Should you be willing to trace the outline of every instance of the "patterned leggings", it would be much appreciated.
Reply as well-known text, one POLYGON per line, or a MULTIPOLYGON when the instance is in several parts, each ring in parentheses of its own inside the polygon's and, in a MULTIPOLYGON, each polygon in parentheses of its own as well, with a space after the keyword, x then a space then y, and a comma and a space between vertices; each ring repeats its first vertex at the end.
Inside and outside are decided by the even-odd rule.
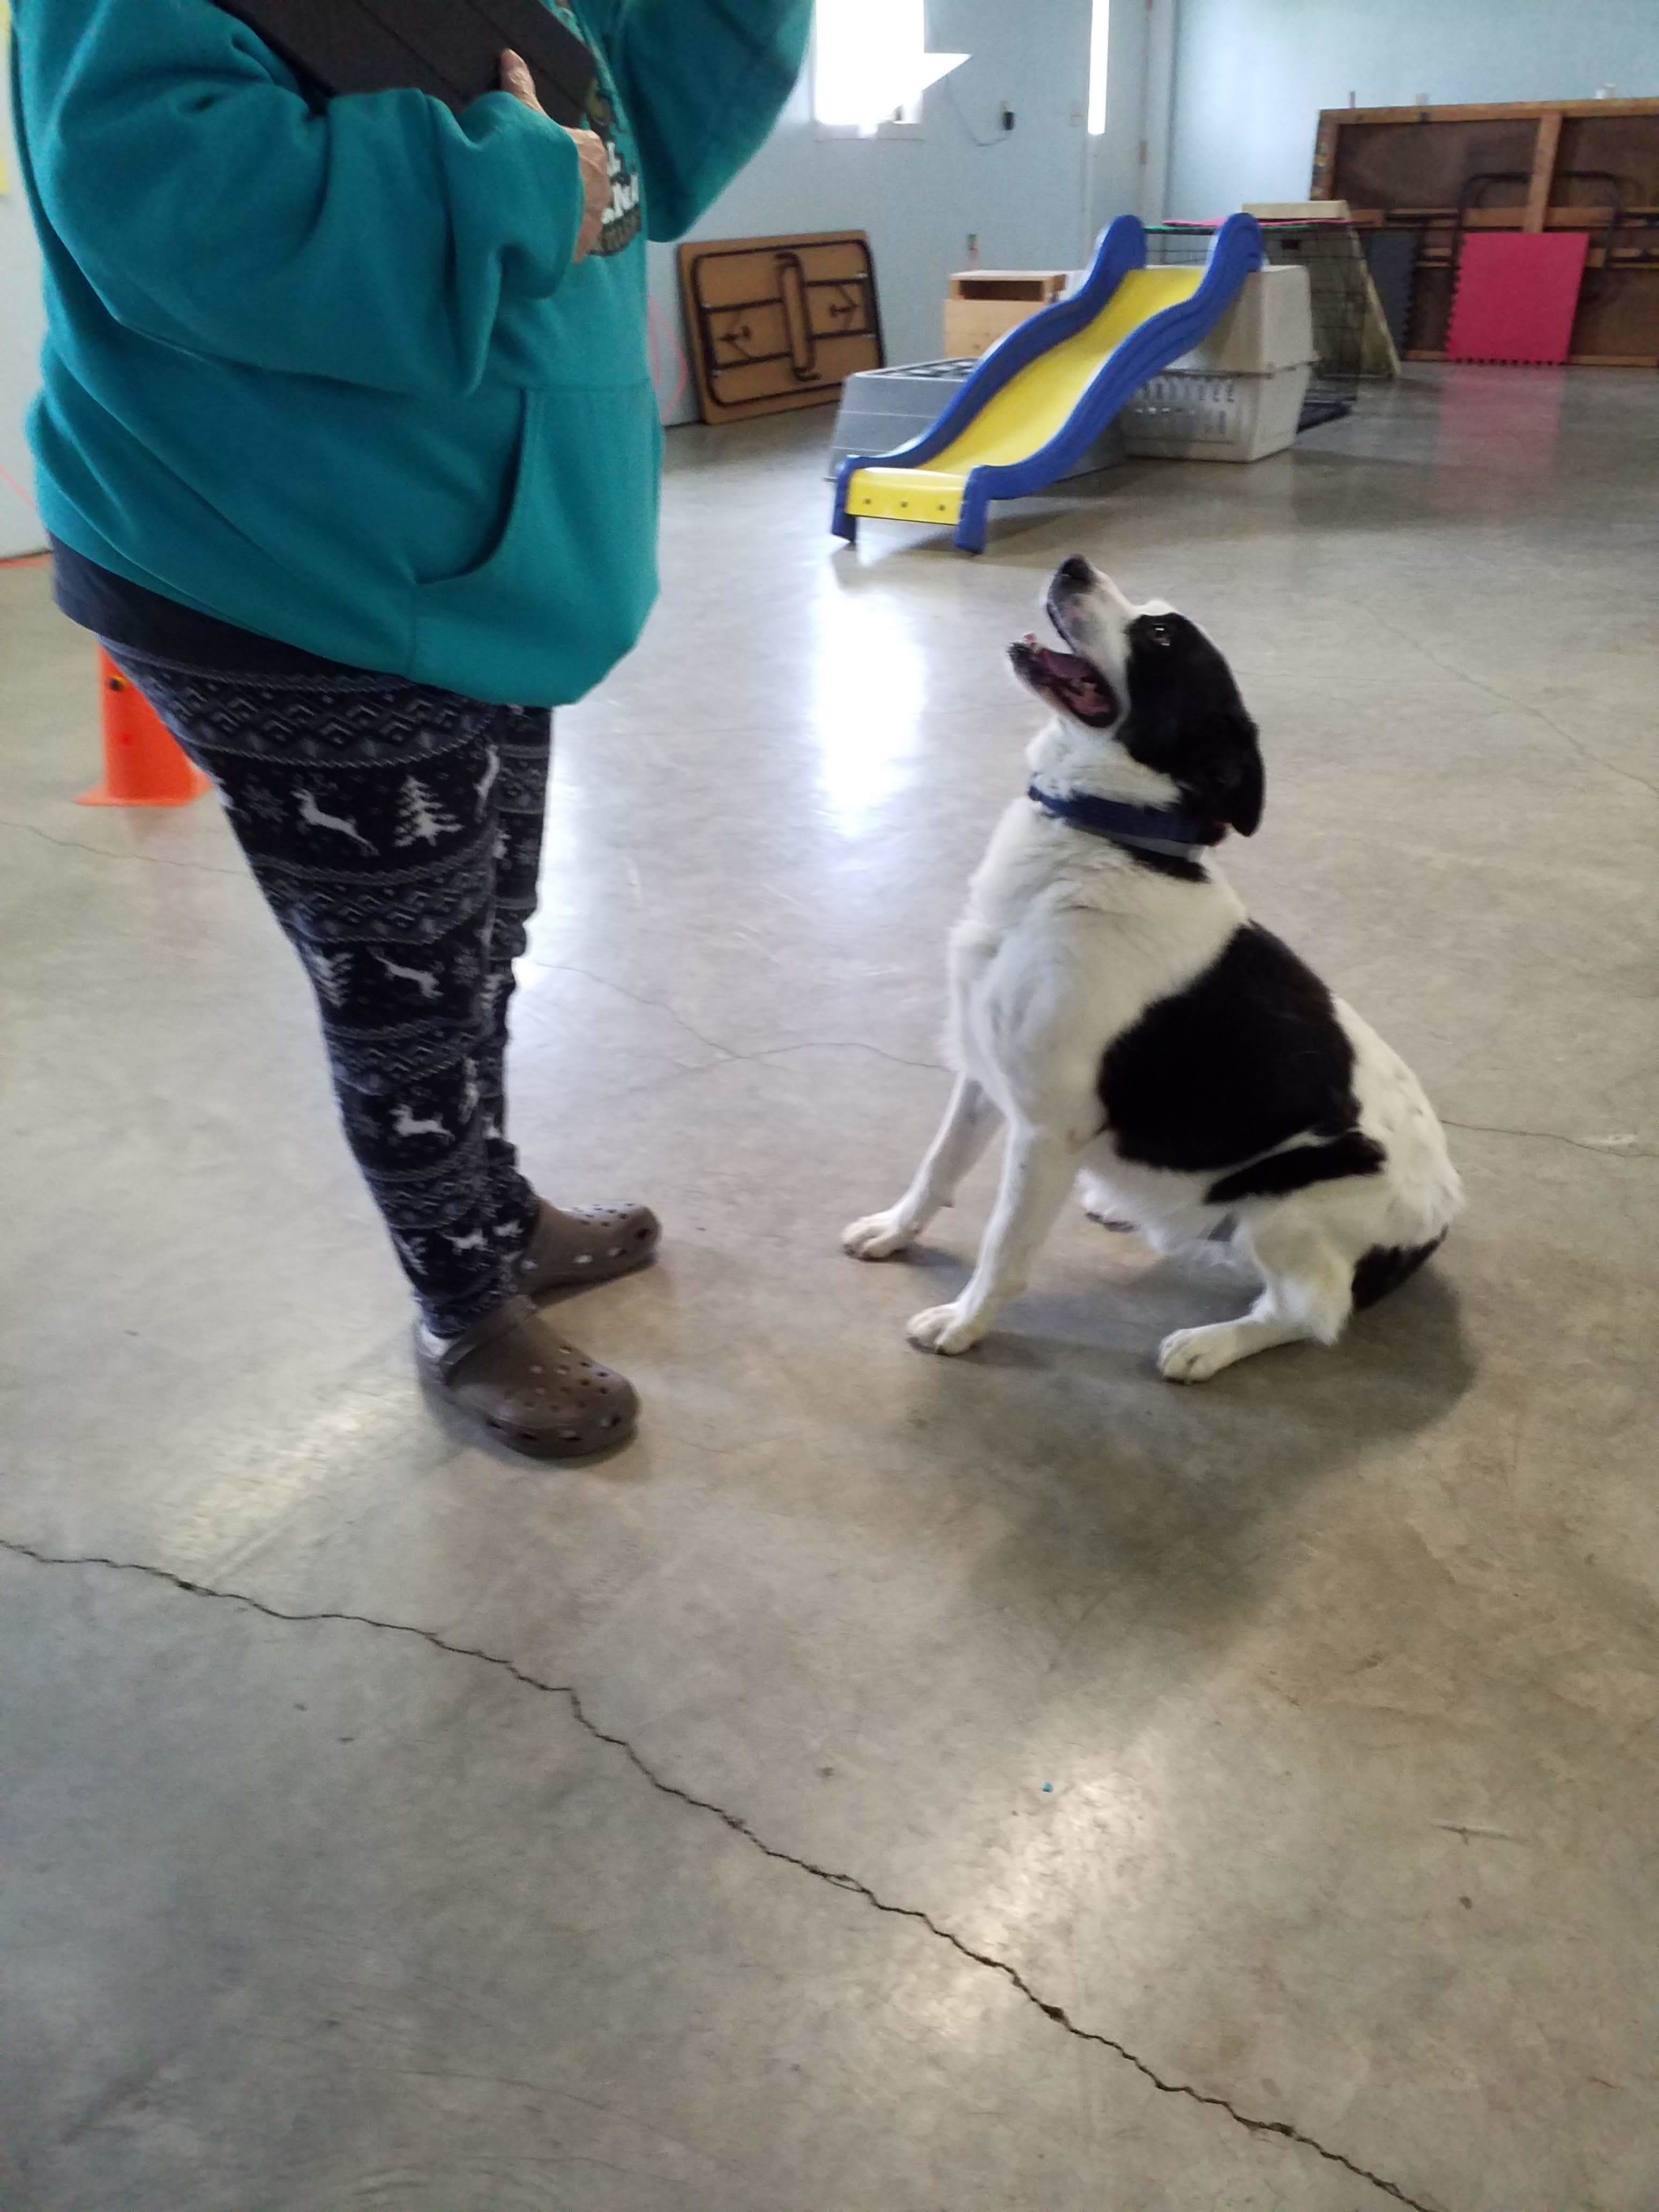
POLYGON ((548 710, 489 705, 401 679, 352 672, 251 676, 201 672, 113 648, 114 656, 215 786, 260 888, 313 981, 344 1131, 430 1328, 456 1335, 509 1295, 508 1265, 527 1243, 538 1202, 505 1134, 504 1058, 514 959, 524 951, 536 894, 552 730, 548 710))

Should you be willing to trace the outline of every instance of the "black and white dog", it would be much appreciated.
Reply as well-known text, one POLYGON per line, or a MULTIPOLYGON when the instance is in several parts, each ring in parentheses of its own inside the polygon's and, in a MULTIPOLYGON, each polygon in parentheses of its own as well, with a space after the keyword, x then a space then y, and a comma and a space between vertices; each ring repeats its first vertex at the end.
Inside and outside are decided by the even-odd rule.
POLYGON ((1248 1316, 1166 1337, 1158 1363, 1170 1380, 1196 1383, 1252 1353, 1301 1339, 1334 1344, 1351 1315, 1410 1276, 1442 1242, 1463 1200, 1439 1122, 1406 1064, 1278 939, 1253 921, 1208 856, 1229 830, 1254 834, 1265 801, 1257 733, 1223 656, 1193 623, 1159 601, 1138 607, 1080 556, 1058 570, 1047 603, 1064 653, 1028 639, 1011 650, 1016 672, 1056 712, 1030 750, 1032 783, 998 826, 951 944, 951 1059, 959 1073, 943 1126, 904 1198, 844 1231, 846 1249, 867 1261, 900 1253, 946 1205, 1002 1120, 1009 1133, 1000 1191, 972 1278, 957 1300, 915 1316, 908 1334, 920 1348, 954 1355, 977 1345, 1028 1272, 1074 1184, 1097 1217, 1133 1224, 1161 1249, 1226 1243, 1265 1285, 1248 1316))

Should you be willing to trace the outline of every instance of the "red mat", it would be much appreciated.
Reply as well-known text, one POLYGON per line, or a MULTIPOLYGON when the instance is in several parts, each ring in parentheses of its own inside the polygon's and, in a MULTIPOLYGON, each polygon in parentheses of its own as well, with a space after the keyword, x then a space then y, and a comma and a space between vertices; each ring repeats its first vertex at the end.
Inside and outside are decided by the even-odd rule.
POLYGON ((1464 236, 1445 348, 1448 359, 1522 364, 1560 364, 1567 357, 1589 244, 1589 234, 1573 232, 1523 233, 1480 232, 1464 236))

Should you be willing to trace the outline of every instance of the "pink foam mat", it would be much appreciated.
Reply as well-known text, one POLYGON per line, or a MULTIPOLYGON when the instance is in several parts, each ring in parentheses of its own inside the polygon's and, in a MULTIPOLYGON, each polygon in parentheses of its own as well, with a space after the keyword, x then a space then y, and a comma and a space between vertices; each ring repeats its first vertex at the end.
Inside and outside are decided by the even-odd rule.
POLYGON ((1533 365, 1560 364, 1567 358, 1589 245, 1588 234, 1560 231, 1538 234, 1480 232, 1467 234, 1462 241, 1446 347, 1448 359, 1533 365))

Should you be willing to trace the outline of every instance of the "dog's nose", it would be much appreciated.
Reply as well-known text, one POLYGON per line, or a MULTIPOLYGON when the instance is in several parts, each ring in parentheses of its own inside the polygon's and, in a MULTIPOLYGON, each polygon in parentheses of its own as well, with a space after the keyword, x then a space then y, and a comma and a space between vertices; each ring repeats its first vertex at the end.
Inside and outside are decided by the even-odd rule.
POLYGON ((1060 567, 1058 572, 1057 581, 1074 588, 1087 589, 1096 579, 1092 564, 1086 556, 1078 554, 1068 558, 1060 567))

